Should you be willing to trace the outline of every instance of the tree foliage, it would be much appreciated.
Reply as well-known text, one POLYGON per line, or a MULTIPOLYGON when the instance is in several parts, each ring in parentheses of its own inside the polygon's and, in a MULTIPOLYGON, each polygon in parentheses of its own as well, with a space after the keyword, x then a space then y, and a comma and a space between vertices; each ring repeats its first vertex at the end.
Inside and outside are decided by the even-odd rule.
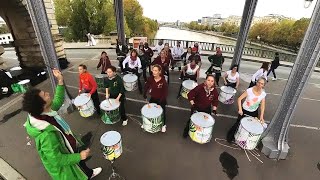
POLYGON ((0 26, 0 34, 10 33, 10 31, 8 27, 6 26, 8 25, 2 25, 4 26, 0 26))
POLYGON ((206 25, 202 25, 197 23, 199 22, 195 21, 193 21, 188 24, 187 25, 188 28, 192 30, 203 31, 215 31, 217 30, 215 26, 213 24, 212 26, 206 25))
POLYGON ((70 21, 71 15, 71 4, 70 0, 54 0, 55 13, 56 17, 57 24, 60 26, 67 26, 70 21))

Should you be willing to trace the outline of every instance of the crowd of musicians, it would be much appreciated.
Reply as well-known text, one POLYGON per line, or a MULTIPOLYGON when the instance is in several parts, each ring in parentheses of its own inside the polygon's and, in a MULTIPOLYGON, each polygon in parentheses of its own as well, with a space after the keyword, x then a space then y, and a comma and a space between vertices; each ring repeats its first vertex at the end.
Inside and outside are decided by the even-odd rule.
MULTIPOLYGON (((23 110, 28 111, 28 117, 25 125, 29 135, 35 138, 40 157, 50 175, 55 179, 68 179, 65 177, 77 177, 77 179, 88 179, 94 177, 100 173, 102 169, 100 168, 91 169, 86 166, 85 160, 89 154, 89 149, 81 149, 81 143, 72 132, 68 124, 55 112, 62 106, 64 93, 63 78, 61 74, 58 70, 54 70, 54 74, 58 81, 58 86, 53 100, 51 100, 49 93, 37 89, 33 89, 25 93, 23 101, 23 110), (57 163, 63 163, 67 168, 64 169, 65 173, 60 173, 55 168, 57 163), (56 136, 52 133, 59 131, 63 136, 56 136)), ((163 111, 163 124, 161 131, 166 133, 166 112, 167 98, 169 93, 168 86, 171 80, 170 75, 170 70, 179 69, 181 82, 188 80, 199 81, 200 69, 202 65, 202 60, 200 56, 200 48, 198 44, 188 48, 185 53, 179 41, 176 46, 171 49, 167 43, 163 44, 159 43, 153 50, 148 45, 148 43, 140 44, 138 48, 130 50, 125 45, 117 44, 117 52, 121 74, 129 73, 134 74, 138 77, 138 89, 140 94, 150 103, 155 103, 162 107, 163 111), (157 53, 154 59, 154 52, 157 53)), ((221 49, 217 46, 215 54, 208 57, 211 65, 205 73, 207 75, 204 82, 199 84, 188 93, 187 97, 191 105, 191 113, 200 112, 216 115, 218 110, 219 82, 222 78, 224 85, 235 89, 239 89, 240 77, 238 70, 238 66, 234 65, 231 69, 222 74, 222 67, 224 60, 221 49)), ((238 114, 238 118, 235 124, 231 127, 226 136, 228 142, 232 142, 236 131, 242 118, 246 116, 255 117, 264 123, 265 101, 266 93, 263 89, 267 82, 267 77, 270 72, 273 72, 275 81, 276 78, 274 70, 279 66, 279 61, 276 57, 269 70, 269 63, 263 63, 261 67, 252 77, 249 87, 237 98, 238 114)), ((117 72, 117 68, 112 65, 106 52, 102 52, 100 60, 96 68, 101 70, 101 74, 107 74, 104 80, 104 84, 106 91, 106 99, 111 98, 115 99, 120 105, 119 109, 123 127, 127 125, 128 121, 125 108, 126 93, 122 77, 117 72)), ((95 78, 87 70, 87 66, 82 64, 78 66, 79 76, 79 93, 86 93, 92 100, 97 114, 102 115, 95 78)), ((189 129, 190 119, 183 130, 183 137, 187 137, 189 129)), ((181 85, 177 97, 180 98, 181 85)))

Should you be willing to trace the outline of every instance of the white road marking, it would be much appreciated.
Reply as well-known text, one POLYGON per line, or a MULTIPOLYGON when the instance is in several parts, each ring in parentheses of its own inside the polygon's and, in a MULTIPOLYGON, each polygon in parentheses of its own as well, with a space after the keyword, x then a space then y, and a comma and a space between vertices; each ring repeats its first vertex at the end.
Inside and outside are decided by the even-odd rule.
POLYGON ((1 158, 0 159, 0 177, 1 175, 4 179, 8 179, 25 180, 25 178, 18 172, 9 164, 1 158))
MULTIPOLYGON (((290 124, 291 127, 295 127, 309 129, 316 130, 320 130, 320 127, 316 127, 303 125, 290 124)), ((190 111, 190 109, 189 108, 185 108, 171 105, 167 105, 168 108, 180 110, 186 111, 190 111)), ((218 117, 225 117, 231 119, 237 119, 237 116, 228 115, 224 114, 217 114, 218 117)), ((148 103, 144 100, 142 100, 130 98, 127 98, 125 99, 133 102, 146 103, 148 103)), ((78 89, 78 87, 67 85, 66 86, 71 88, 78 89)), ((100 94, 106 95, 104 94, 106 93, 101 92, 97 92, 100 94)), ((130 114, 132 116, 140 117, 141 116, 130 114)), ((265 121, 266 123, 270 123, 269 121, 265 121)))

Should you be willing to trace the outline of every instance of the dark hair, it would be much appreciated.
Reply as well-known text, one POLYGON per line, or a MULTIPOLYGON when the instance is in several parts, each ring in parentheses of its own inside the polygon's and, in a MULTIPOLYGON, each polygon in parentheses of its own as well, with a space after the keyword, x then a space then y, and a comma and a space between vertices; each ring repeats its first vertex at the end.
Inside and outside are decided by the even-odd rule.
POLYGON ((156 64, 154 65, 153 65, 152 69, 155 67, 157 67, 161 75, 162 71, 162 67, 160 65, 156 64))
POLYGON ((262 68, 267 71, 269 67, 269 62, 263 62, 261 68, 262 68))
POLYGON ((86 70, 87 70, 87 66, 83 64, 81 64, 77 67, 81 67, 86 70))
POLYGON ((110 69, 114 72, 116 72, 116 67, 112 66, 109 66, 107 69, 107 70, 110 69))
POLYGON ((237 67, 237 73, 238 71, 238 65, 237 64, 233 64, 235 65, 231 66, 230 70, 233 70, 233 68, 237 67))
POLYGON ((277 52, 274 54, 277 56, 279 56, 279 53, 277 52))
POLYGON ((106 55, 108 54, 104 51, 102 51, 101 56, 104 54, 106 54, 106 55))
POLYGON ((33 116, 37 116, 41 115, 41 114, 44 110, 44 106, 46 102, 41 98, 39 94, 42 91, 38 89, 31 89, 24 94, 22 104, 22 110, 27 112, 31 114, 33 116))
POLYGON ((138 55, 138 53, 136 49, 132 49, 130 53, 130 56, 132 56, 132 53, 135 52, 137 57, 138 55))
POLYGON ((215 75, 209 74, 206 76, 206 81, 209 77, 213 77, 211 78, 215 79, 214 76, 215 75))

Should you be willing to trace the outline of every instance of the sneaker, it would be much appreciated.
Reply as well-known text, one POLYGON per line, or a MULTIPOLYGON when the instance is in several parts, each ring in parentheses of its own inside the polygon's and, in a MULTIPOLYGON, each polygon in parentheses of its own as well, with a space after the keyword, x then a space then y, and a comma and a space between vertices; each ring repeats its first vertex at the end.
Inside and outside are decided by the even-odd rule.
POLYGON ((143 125, 141 125, 141 129, 144 129, 143 125))
POLYGON ((126 126, 128 122, 128 119, 122 122, 122 126, 126 126))
POLYGON ((272 78, 273 81, 276 81, 278 79, 276 78, 272 78))
POLYGON ((101 173, 102 169, 103 168, 99 167, 94 169, 93 168, 93 173, 90 179, 92 179, 93 178, 101 173))
POLYGON ((166 132, 166 125, 165 125, 163 126, 162 127, 161 132, 164 132, 162 133, 166 132))

